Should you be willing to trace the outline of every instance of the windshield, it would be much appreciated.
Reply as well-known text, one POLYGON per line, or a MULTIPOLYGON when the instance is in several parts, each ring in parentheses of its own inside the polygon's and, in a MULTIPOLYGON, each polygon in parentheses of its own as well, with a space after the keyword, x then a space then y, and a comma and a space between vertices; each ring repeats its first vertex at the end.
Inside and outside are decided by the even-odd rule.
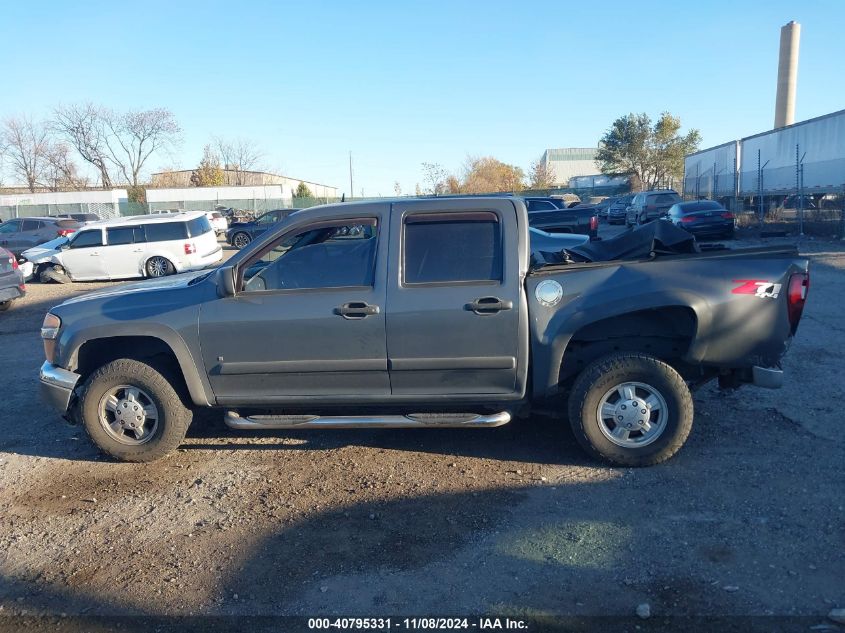
POLYGON ((44 242, 35 248, 52 249, 57 250, 61 248, 62 245, 66 244, 69 240, 69 238, 65 236, 61 236, 47 242, 44 242))

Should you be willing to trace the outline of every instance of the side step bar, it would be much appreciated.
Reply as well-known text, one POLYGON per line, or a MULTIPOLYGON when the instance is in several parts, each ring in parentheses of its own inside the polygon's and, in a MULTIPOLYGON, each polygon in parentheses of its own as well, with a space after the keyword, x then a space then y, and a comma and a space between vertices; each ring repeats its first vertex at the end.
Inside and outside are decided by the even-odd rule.
POLYGON ((352 428, 446 428, 472 427, 485 428, 501 426, 511 421, 511 415, 508 411, 485 415, 469 413, 425 413, 402 415, 368 416, 328 416, 306 415, 256 415, 243 417, 234 411, 226 411, 224 418, 226 425, 237 430, 292 429, 313 428, 327 428, 331 429, 352 428))

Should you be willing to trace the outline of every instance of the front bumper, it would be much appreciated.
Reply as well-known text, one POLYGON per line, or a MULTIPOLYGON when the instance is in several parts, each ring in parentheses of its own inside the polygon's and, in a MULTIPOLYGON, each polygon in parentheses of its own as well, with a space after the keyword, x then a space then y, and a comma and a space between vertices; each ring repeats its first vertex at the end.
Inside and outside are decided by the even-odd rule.
POLYGON ((42 397, 56 410, 65 413, 68 409, 73 392, 80 378, 80 375, 64 369, 45 361, 40 370, 40 386, 42 397))

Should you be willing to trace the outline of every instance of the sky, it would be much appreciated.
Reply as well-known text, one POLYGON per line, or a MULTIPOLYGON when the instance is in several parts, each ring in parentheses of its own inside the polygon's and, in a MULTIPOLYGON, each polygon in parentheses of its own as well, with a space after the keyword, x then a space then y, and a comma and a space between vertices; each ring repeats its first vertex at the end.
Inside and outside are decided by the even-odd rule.
POLYGON ((194 168, 212 136, 252 139, 263 149, 266 169, 349 191, 349 151, 352 155, 355 196, 393 195, 396 181, 405 195, 424 183, 420 163, 431 162, 458 173, 468 156, 490 155, 525 169, 549 147, 593 147, 615 118, 630 112, 646 112, 655 119, 664 109, 680 117, 685 129, 698 128, 706 147, 770 129, 773 124, 780 26, 793 19, 802 24, 796 121, 845 108, 845 4, 842 0, 665 2, 649 1, 480 1, 238 2, 194 1, 88 2, 0 0, 0 116, 48 117, 56 105, 89 101, 118 109, 169 108, 184 130, 177 154, 151 158, 148 173, 166 166, 194 168))

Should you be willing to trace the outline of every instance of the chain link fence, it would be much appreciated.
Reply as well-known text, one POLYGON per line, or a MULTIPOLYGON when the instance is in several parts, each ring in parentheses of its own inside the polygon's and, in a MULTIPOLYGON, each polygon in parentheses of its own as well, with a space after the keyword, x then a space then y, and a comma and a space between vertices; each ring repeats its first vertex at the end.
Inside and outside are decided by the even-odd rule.
POLYGON ((341 198, 311 198, 275 199, 244 199, 197 201, 184 201, 178 200, 146 203, 142 202, 122 201, 118 203, 83 203, 43 204, 25 204, 0 206, 0 220, 5 221, 15 218, 55 216, 73 214, 95 214, 102 219, 109 219, 175 210, 211 212, 216 210, 231 209, 238 215, 245 217, 253 217, 270 210, 289 208, 299 209, 329 203, 339 202, 341 198))

